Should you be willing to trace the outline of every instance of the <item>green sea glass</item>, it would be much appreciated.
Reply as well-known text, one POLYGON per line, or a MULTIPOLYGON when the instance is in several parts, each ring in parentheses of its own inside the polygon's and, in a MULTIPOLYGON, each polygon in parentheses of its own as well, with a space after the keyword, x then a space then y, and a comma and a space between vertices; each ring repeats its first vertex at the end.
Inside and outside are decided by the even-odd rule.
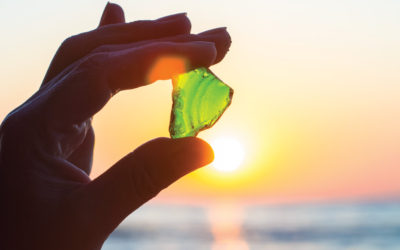
POLYGON ((196 136, 202 130, 212 127, 231 103, 234 90, 224 83, 208 69, 204 68, 199 68, 189 72, 175 76, 172 80, 173 86, 172 96, 173 100, 169 130, 171 138, 179 138, 191 136, 196 136))

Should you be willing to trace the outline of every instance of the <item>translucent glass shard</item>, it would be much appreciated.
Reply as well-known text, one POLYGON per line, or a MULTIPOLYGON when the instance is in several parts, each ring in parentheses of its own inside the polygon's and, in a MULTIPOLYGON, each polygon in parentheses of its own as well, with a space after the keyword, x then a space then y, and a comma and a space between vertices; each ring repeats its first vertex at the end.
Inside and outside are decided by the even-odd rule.
POLYGON ((172 79, 173 87, 173 94, 172 92, 173 103, 169 128, 171 138, 179 138, 191 136, 196 136, 202 130, 212 127, 224 112, 231 102, 233 93, 233 89, 224 83, 208 69, 204 68, 199 68, 194 70, 177 76, 172 79))

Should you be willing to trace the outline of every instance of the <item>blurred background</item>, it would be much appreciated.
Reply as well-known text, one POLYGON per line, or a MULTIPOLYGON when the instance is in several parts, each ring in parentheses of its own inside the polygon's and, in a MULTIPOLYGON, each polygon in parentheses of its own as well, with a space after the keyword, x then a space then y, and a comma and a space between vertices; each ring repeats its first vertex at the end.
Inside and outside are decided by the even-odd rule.
MULTIPOLYGON (((210 0, 196 1, 169 0, 127 1, 117 1, 125 10, 126 20, 152 19, 179 12, 187 12, 192 22, 192 32, 196 33, 220 26, 227 26, 233 41, 230 52, 224 60, 210 69, 235 90, 232 105, 212 129, 200 133, 199 137, 209 141, 214 148, 219 161, 181 179, 126 219, 107 241, 102 249, 239 249, 400 249, 400 2, 395 0, 379 1, 352 0, 324 1, 311 0, 247 1, 210 0), (224 154, 236 160, 232 163, 227 161, 224 154)), ((0 115, 2 119, 13 109, 37 90, 53 55, 62 41, 69 36, 93 29, 97 26, 106 1, 0 0, 0 31, 2 35, 0 41, 0 115)), ((115 162, 141 144, 155 137, 168 136, 172 87, 170 81, 159 81, 153 85, 117 94, 94 119, 96 136, 95 157, 92 178, 96 178, 115 162)))

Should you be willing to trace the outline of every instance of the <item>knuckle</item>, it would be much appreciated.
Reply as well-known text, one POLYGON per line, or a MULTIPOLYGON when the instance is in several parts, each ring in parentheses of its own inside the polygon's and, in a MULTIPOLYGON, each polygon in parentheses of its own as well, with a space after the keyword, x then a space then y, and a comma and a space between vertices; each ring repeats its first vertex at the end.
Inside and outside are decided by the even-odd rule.
POLYGON ((15 126, 11 125, 14 123, 14 119, 11 117, 14 115, 9 114, 3 121, 0 126, 0 132, 2 136, 8 131, 9 131, 11 127, 12 128, 15 126))
POLYGON ((70 49, 70 48, 74 46, 76 39, 77 36, 75 35, 70 37, 69 37, 64 40, 61 44, 59 50, 62 51, 66 51, 70 49))
MULTIPOLYGON (((25 140, 29 134, 36 133, 38 132, 38 128, 43 127, 42 118, 42 109, 37 104, 29 103, 24 103, 8 114, 5 118, 0 125, 0 133, 2 137, 6 135, 11 138, 25 140)), ((16 143, 21 143, 21 141, 17 141, 16 143)))
MULTIPOLYGON (((19 127, 20 127, 21 123, 20 118, 16 112, 11 112, 13 113, 8 114, 6 118, 3 121, 0 128, 2 133, 7 132, 13 131, 19 127)), ((22 123, 23 125, 23 122, 22 123)))
POLYGON ((108 55, 105 53, 93 53, 95 54, 91 54, 84 59, 80 65, 80 68, 88 69, 93 70, 98 69, 102 69, 107 62, 108 60, 108 55))
POLYGON ((112 49, 110 45, 102 45, 98 47, 91 51, 93 52, 90 53, 94 54, 99 53, 109 52, 113 50, 112 49))
POLYGON ((136 182, 141 184, 138 191, 140 195, 139 196, 146 200, 147 199, 149 199, 157 195, 159 192, 160 191, 158 187, 157 183, 155 179, 148 170, 145 169, 147 168, 143 168, 143 173, 141 177, 142 177, 140 182, 136 182))
POLYGON ((131 172, 132 180, 132 186, 134 194, 135 195, 140 199, 144 201, 146 201, 152 198, 158 194, 161 191, 162 187, 161 188, 158 180, 157 182, 157 179, 151 171, 149 171, 150 166, 142 162, 132 169, 132 174, 131 172))
POLYGON ((83 33, 71 36, 65 39, 61 44, 58 50, 58 53, 65 54, 67 54, 77 49, 82 49, 86 46, 81 42, 90 39, 91 36, 88 34, 92 34, 90 32, 86 32, 84 33, 83 33))
POLYGON ((18 112, 13 112, 8 115, 7 116, 1 124, 0 127, 0 140, 1 144, 0 148, 4 148, 5 145, 11 146, 14 145, 21 143, 29 129, 28 125, 30 121, 26 121, 25 117, 21 116, 18 112))

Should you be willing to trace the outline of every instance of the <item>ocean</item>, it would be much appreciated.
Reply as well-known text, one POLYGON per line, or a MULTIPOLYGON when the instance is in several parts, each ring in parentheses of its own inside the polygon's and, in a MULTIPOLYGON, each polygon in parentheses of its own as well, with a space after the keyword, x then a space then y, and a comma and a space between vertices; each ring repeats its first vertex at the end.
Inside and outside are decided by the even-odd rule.
POLYGON ((127 218, 114 232, 104 244, 102 250, 159 250, 250 250, 272 249, 283 250, 323 250, 340 249, 363 250, 400 249, 400 202, 390 202, 368 203, 358 203, 273 205, 264 205, 242 206, 231 203, 224 203, 207 206, 200 206, 148 204, 140 208, 127 218))

